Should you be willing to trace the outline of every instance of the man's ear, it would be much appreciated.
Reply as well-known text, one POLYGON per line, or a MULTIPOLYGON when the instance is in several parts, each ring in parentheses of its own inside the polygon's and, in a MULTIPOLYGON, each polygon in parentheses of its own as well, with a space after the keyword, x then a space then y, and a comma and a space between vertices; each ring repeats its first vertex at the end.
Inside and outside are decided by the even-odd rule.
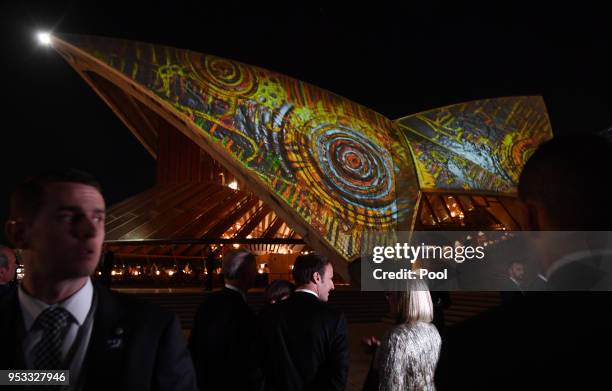
POLYGON ((316 284, 321 283, 322 279, 322 278, 319 272, 314 272, 313 275, 312 281, 316 284))
POLYGON ((5 233, 8 239, 15 248, 20 249, 29 249, 29 239, 30 233, 29 224, 21 220, 9 220, 5 225, 5 233))

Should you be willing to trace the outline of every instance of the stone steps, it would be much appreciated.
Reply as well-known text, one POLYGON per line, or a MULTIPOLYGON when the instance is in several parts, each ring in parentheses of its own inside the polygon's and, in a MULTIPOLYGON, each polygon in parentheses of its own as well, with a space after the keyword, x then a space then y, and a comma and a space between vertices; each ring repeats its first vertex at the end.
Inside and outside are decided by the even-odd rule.
MULTIPOLYGON (((344 313, 349 323, 375 323, 380 322, 388 310, 387 304, 383 294, 380 292, 366 292, 344 291, 339 290, 334 292, 330 295, 329 305, 334 308, 344 313)), ((203 300, 207 293, 136 293, 134 294, 145 300, 153 302, 166 309, 177 314, 181 323, 183 329, 191 329, 194 315, 199 305, 203 300)), ((247 302, 256 312, 264 305, 263 292, 255 292, 247 294, 247 302)))
POLYGON ((474 316, 489 309, 500 305, 500 299, 499 292, 450 292, 451 303, 450 307, 445 310, 445 322, 447 326, 451 326, 474 316))
MULTIPOLYGON (((336 290, 330 294, 329 306, 345 313, 348 323, 376 323, 381 322, 388 312, 388 305, 382 292, 366 292, 343 290, 336 290)), ((500 304, 499 292, 451 292, 451 306, 445 310, 445 323, 449 326, 474 316, 500 304)), ((183 329, 191 329, 195 312, 207 293, 133 293, 145 300, 153 302, 168 310, 177 314, 183 329)), ((247 295, 247 302, 256 312, 264 305, 263 292, 252 292, 247 295)))

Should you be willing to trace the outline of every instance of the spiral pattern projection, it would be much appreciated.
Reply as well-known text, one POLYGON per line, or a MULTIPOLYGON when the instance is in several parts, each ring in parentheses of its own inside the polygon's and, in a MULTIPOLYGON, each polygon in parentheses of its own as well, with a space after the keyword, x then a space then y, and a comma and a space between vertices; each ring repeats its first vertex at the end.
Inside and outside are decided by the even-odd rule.
POLYGON ((387 221, 390 206, 395 202, 393 164, 390 153, 384 148, 354 129, 344 125, 325 123, 312 128, 307 132, 302 132, 304 139, 295 143, 297 153, 294 157, 302 177, 321 202, 340 213, 347 203, 352 206, 352 210, 358 214, 367 216, 356 220, 367 220, 374 224, 381 224, 380 218, 387 221))
POLYGON ((122 73, 170 104, 163 107, 175 116, 186 117, 210 139, 206 151, 229 151, 224 156, 224 163, 234 162, 243 175, 263 181, 254 189, 274 195, 285 202, 276 204, 279 210, 301 217, 301 227, 324 241, 315 241, 317 246, 324 242, 326 251, 332 249, 344 259, 352 259, 359 255, 365 230, 394 230, 400 220, 404 222, 416 196, 416 182, 412 164, 392 122, 373 111, 325 91, 279 74, 213 56, 172 48, 126 41, 84 37, 73 37, 73 44, 122 73), (410 191, 396 192, 396 181, 410 191))
POLYGON ((204 79, 207 84, 223 95, 249 96, 255 92, 257 88, 258 81, 256 76, 250 68, 239 63, 208 55, 201 55, 194 52, 189 60, 196 71, 196 74, 204 79))

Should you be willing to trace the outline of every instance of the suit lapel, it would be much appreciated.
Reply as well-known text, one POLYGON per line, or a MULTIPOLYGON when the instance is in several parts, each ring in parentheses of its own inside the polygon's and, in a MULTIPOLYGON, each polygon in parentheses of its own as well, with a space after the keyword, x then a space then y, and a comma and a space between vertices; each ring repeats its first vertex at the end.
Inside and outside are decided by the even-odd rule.
POLYGON ((84 362, 83 371, 86 375, 85 384, 85 389, 95 388, 100 388, 100 385, 111 382, 114 374, 122 373, 121 369, 125 365, 124 361, 125 341, 125 333, 120 321, 122 314, 121 308, 107 289, 94 284, 97 300, 97 305, 92 332, 84 362))

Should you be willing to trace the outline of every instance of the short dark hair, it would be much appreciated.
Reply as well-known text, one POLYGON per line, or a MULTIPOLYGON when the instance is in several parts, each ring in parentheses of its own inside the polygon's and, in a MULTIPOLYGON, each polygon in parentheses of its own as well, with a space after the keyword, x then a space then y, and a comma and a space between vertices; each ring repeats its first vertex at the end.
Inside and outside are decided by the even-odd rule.
POLYGON ((101 187, 98 181, 90 174, 76 169, 69 168, 67 169, 58 169, 50 170, 30 178, 19 184, 12 194, 10 201, 10 219, 22 218, 33 219, 37 215, 44 203, 45 193, 45 186, 52 183, 64 182, 85 184, 94 187, 101 192, 101 187))
POLYGON ((222 266, 222 274, 226 280, 232 280, 239 279, 247 271, 250 264, 255 264, 256 258, 248 249, 238 249, 229 251, 223 255, 222 266))
POLYGON ((310 283, 313 279, 313 273, 318 272, 322 277, 325 270, 325 266, 330 263, 327 259, 319 255, 313 254, 309 254, 305 255, 301 255, 297 257, 292 270, 293 277, 295 282, 298 286, 310 283))
POLYGON ((609 166, 612 161, 612 144, 602 137, 592 134, 586 134, 581 136, 570 136, 554 138, 540 145, 526 163, 520 176, 518 190, 520 198, 524 201, 538 201, 545 209, 551 221, 561 230, 571 230, 608 229, 612 215, 612 209, 607 206, 609 196, 602 188, 612 181, 612 171, 609 166))

